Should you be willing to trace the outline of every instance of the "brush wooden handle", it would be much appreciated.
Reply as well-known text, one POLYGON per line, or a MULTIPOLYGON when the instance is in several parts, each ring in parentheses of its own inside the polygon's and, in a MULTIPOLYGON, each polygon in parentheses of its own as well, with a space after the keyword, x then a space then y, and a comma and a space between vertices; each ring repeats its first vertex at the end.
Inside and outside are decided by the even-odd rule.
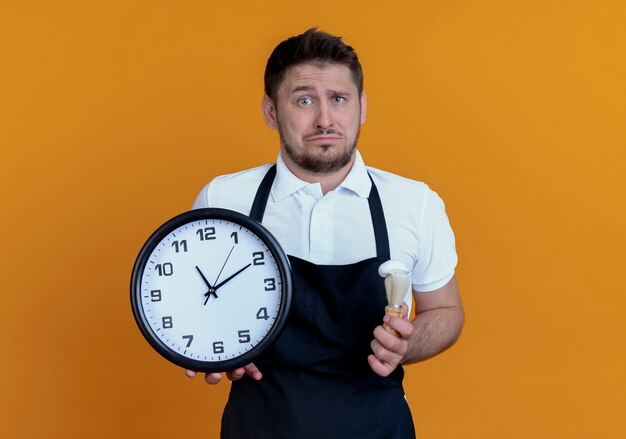
MULTIPOLYGON (((401 317, 402 315, 402 306, 397 306, 389 305, 385 307, 385 314, 388 315, 392 316, 401 317)), ((396 337, 399 337, 399 333, 385 323, 383 323, 383 328, 396 337)))

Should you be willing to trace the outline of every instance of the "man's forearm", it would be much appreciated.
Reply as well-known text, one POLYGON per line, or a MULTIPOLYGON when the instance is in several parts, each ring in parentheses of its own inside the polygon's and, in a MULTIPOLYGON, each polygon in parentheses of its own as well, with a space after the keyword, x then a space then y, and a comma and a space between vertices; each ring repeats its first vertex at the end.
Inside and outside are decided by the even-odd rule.
POLYGON ((410 338, 408 350, 402 362, 404 364, 408 364, 422 361, 437 355, 453 345, 459 337, 463 326, 464 318, 464 313, 462 307, 456 307, 437 308, 419 313, 413 321, 414 331, 410 338))

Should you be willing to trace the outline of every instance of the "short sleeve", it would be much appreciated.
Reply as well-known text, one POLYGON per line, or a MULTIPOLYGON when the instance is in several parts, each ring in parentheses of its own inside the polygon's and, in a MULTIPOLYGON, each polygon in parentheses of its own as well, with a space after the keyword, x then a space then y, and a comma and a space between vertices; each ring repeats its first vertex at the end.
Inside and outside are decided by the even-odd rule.
POLYGON ((192 206, 192 209, 197 209, 209 207, 208 198, 208 194, 210 183, 206 185, 205 185, 200 192, 196 198, 192 206))
POLYGON ((434 191, 429 190, 424 202, 418 236, 420 246, 418 259, 412 271, 412 286, 415 291, 424 292, 429 292, 445 286, 453 276, 457 262, 457 256, 455 246, 455 237, 446 214, 444 202, 434 191))

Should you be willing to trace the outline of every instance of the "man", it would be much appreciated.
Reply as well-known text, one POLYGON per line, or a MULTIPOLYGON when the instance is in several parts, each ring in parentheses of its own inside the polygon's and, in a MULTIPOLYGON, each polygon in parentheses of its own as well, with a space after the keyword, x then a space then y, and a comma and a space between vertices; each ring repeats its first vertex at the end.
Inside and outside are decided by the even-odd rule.
MULTIPOLYGON (((267 165, 214 179, 199 195, 193 207, 223 207, 249 214, 254 201, 266 206, 258 219, 276 236, 290 260, 294 282, 294 301, 286 328, 277 341, 256 363, 225 373, 233 383, 222 421, 222 438, 414 438, 413 423, 402 387, 403 365, 428 359, 452 345, 460 334, 464 317, 454 273, 457 259, 452 234, 441 199, 424 184, 365 166, 356 148, 360 127, 365 121, 367 104, 361 67, 355 52, 338 38, 313 29, 278 44, 267 62, 262 112, 267 126, 279 132, 280 152, 275 167, 267 165), (385 289, 377 268, 390 258, 410 267, 417 318, 384 317, 385 289), (396 337, 382 327, 383 320, 400 334, 396 337), (266 186, 270 195, 263 196, 258 186, 266 186)), ((222 374, 214 373, 204 377, 208 384, 218 384, 222 374)), ((411 303, 410 290, 405 301, 411 303)))

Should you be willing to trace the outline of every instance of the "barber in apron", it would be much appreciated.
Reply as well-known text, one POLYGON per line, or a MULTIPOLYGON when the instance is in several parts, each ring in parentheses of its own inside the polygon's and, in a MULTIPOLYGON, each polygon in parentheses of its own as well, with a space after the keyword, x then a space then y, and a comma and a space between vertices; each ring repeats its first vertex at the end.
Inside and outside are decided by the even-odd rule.
MULTIPOLYGON (((346 265, 318 265, 289 255, 293 277, 294 293, 292 307, 284 331, 274 344, 255 363, 264 375, 259 382, 246 375, 241 379, 233 382, 222 420, 221 438, 236 439, 242 438, 259 439, 272 438, 307 439, 347 438, 408 439, 416 436, 402 385, 403 369, 399 366, 386 378, 378 376, 370 369, 367 358, 371 351, 370 345, 374 328, 381 323, 387 302, 384 281, 378 274, 379 265, 390 259, 389 241, 380 197, 373 181, 368 200, 376 241, 377 257, 346 265)), ((273 165, 261 182, 249 216, 261 223, 276 171, 273 165)))

